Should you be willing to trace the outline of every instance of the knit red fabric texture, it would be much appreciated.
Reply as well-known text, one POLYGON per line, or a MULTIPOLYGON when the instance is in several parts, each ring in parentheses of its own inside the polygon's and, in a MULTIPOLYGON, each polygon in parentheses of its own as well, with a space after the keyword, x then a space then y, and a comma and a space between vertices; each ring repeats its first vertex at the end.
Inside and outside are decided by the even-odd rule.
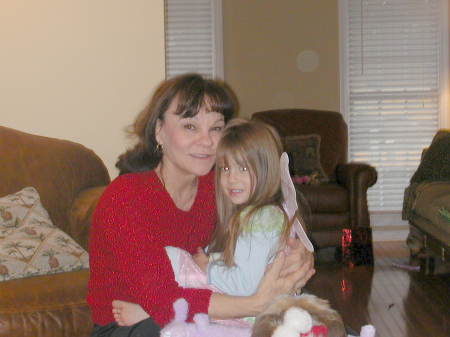
POLYGON ((185 298, 189 304, 189 320, 196 312, 207 313, 211 291, 203 289, 182 289, 175 281, 172 267, 164 247, 171 246, 182 248, 195 255, 198 247, 204 247, 209 243, 217 217, 215 203, 214 172, 199 178, 197 194, 194 203, 189 211, 183 211, 177 208, 154 171, 129 174, 117 177, 107 188, 100 199, 93 216, 89 243, 90 273, 87 300, 91 308, 93 322, 101 326, 114 321, 111 302, 116 299, 139 304, 159 326, 164 326, 174 318, 173 305, 174 301, 180 298, 185 298))

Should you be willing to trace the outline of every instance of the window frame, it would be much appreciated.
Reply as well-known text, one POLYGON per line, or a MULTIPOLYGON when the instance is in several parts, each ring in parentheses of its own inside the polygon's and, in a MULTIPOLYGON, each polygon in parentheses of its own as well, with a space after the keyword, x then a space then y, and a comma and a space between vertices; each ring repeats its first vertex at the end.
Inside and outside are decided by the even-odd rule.
MULTIPOLYGON (((450 128, 449 98, 449 70, 450 66, 449 53, 449 11, 448 0, 439 0, 441 9, 440 13, 441 27, 440 35, 441 33, 440 68, 440 89, 439 128, 450 128)), ((341 91, 340 98, 340 110, 349 128, 349 134, 351 126, 349 119, 350 106, 349 97, 349 85, 348 66, 349 62, 348 45, 348 19, 347 15, 348 11, 348 0, 339 0, 339 30, 340 76, 340 87, 341 91)), ((371 221, 372 225, 381 229, 407 229, 407 224, 400 218, 401 210, 393 212, 391 211, 371 212, 371 221)), ((351 158, 350 149, 349 145, 349 158, 351 158)))
MULTIPOLYGON (((212 72, 205 73, 204 71, 197 68, 189 67, 185 72, 178 72, 172 75, 173 76, 188 72, 198 72, 208 77, 224 80, 223 40, 223 19, 222 0, 209 0, 211 7, 211 11, 209 14, 212 22, 211 31, 205 31, 205 35, 207 34, 211 37, 212 72)), ((168 15, 169 7, 167 2, 171 0, 164 0, 165 12, 165 40, 166 46, 165 50, 166 60, 166 78, 169 78, 168 60, 169 56, 168 47, 170 37, 168 34, 168 15)), ((192 1, 188 1, 182 4, 183 6, 195 4, 196 0, 192 1)), ((182 35, 183 34, 182 30, 176 33, 182 35)), ((187 61, 186 65, 190 63, 187 61)), ((180 1, 181 4, 184 1, 180 1)))

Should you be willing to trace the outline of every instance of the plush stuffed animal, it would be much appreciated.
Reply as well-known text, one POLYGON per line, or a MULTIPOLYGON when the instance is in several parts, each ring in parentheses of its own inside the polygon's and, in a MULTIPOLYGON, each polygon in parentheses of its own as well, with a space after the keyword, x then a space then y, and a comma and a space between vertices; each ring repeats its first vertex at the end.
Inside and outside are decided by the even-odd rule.
MULTIPOLYGON (((330 309, 327 301, 319 299, 312 295, 301 295, 300 297, 284 296, 277 297, 257 319, 253 328, 232 326, 210 322, 208 315, 199 313, 194 316, 194 323, 187 323, 188 309, 188 304, 185 299, 181 298, 174 302, 175 317, 173 321, 161 330, 160 337, 167 337, 263 337, 267 336, 274 337, 324 337, 339 336, 334 333, 346 336, 342 320, 335 310, 330 309), (323 312, 318 314, 318 310, 323 312)), ((373 326, 367 325, 362 328, 360 337, 375 337, 375 330, 373 326)))
POLYGON ((308 294, 303 294, 298 296, 281 295, 272 300, 260 315, 256 319, 253 329, 252 337, 320 337, 324 336, 331 337, 347 337, 345 327, 341 317, 336 311, 330 308, 328 301, 321 299, 316 296, 308 294))
MULTIPOLYGON (((330 307, 329 302, 310 294, 303 294, 299 296, 282 295, 275 298, 256 319, 252 329, 252 337, 347 337, 345 326, 340 315, 330 307)), ((373 326, 364 326, 361 331, 360 337, 375 337, 375 330, 373 326)))
MULTIPOLYGON (((309 330, 305 329, 306 323, 302 323, 301 318, 305 318, 305 313, 300 311, 303 309, 296 308, 295 307, 288 309, 284 316, 284 323, 277 327, 272 337, 288 337, 292 336, 299 337, 299 336, 304 337, 314 336, 315 337, 321 336, 325 336, 329 337, 327 328, 323 325, 319 326, 314 326, 309 330), (301 332, 306 331, 308 332, 301 332)), ((371 325, 367 325, 362 327, 359 337, 375 337, 376 329, 371 325)), ((355 337, 357 336, 348 335, 348 337, 355 337)))

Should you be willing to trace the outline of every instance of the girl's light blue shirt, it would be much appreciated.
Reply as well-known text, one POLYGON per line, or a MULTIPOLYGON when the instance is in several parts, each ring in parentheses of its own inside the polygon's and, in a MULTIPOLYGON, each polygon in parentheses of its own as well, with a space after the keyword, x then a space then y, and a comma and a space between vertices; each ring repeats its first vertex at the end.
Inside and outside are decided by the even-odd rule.
MULTIPOLYGON (((275 252, 275 245, 276 245, 283 227, 284 215, 279 208, 272 206, 265 206, 253 215, 244 227, 243 234, 238 238, 234 258, 234 264, 231 268, 227 268, 221 259, 215 260, 208 263, 206 273, 207 279, 207 283, 215 286, 229 295, 242 296, 249 296, 254 294, 265 272, 267 264, 272 262, 275 252)), ((242 221, 250 210, 251 205, 242 211, 241 216, 242 221)))

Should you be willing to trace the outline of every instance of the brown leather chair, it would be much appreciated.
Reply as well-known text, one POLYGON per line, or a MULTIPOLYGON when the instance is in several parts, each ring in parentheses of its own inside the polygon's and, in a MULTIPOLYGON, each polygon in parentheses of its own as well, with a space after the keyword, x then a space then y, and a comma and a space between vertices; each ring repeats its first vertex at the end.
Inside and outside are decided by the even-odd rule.
MULTIPOLYGON (((63 140, 34 135, 0 126, 0 154, 2 161, 0 172, 2 179, 0 186, 0 197, 4 197, 29 186, 35 188, 38 192, 43 206, 47 211, 53 224, 70 236, 85 249, 87 249, 91 217, 97 202, 105 187, 110 181, 110 176, 101 159, 91 150, 79 144, 63 140)), ((13 279, 3 281, 0 276, 0 337, 26 337, 35 336, 58 337, 86 337, 90 335, 93 325, 91 318, 90 308, 86 302, 87 285, 89 276, 89 269, 79 270, 13 279)))
POLYGON ((328 178, 328 182, 323 182, 316 184, 295 184, 304 197, 310 212, 309 223, 313 243, 316 248, 331 247, 341 247, 342 241, 343 229, 368 228, 367 233, 371 236, 369 214, 367 200, 367 189, 374 185, 377 180, 377 173, 373 166, 362 163, 348 162, 348 136, 347 125, 341 114, 337 112, 302 109, 283 109, 257 112, 253 114, 252 118, 261 120, 275 127, 279 132, 282 138, 295 136, 317 134, 321 137, 319 149, 321 165, 325 174, 328 178))

